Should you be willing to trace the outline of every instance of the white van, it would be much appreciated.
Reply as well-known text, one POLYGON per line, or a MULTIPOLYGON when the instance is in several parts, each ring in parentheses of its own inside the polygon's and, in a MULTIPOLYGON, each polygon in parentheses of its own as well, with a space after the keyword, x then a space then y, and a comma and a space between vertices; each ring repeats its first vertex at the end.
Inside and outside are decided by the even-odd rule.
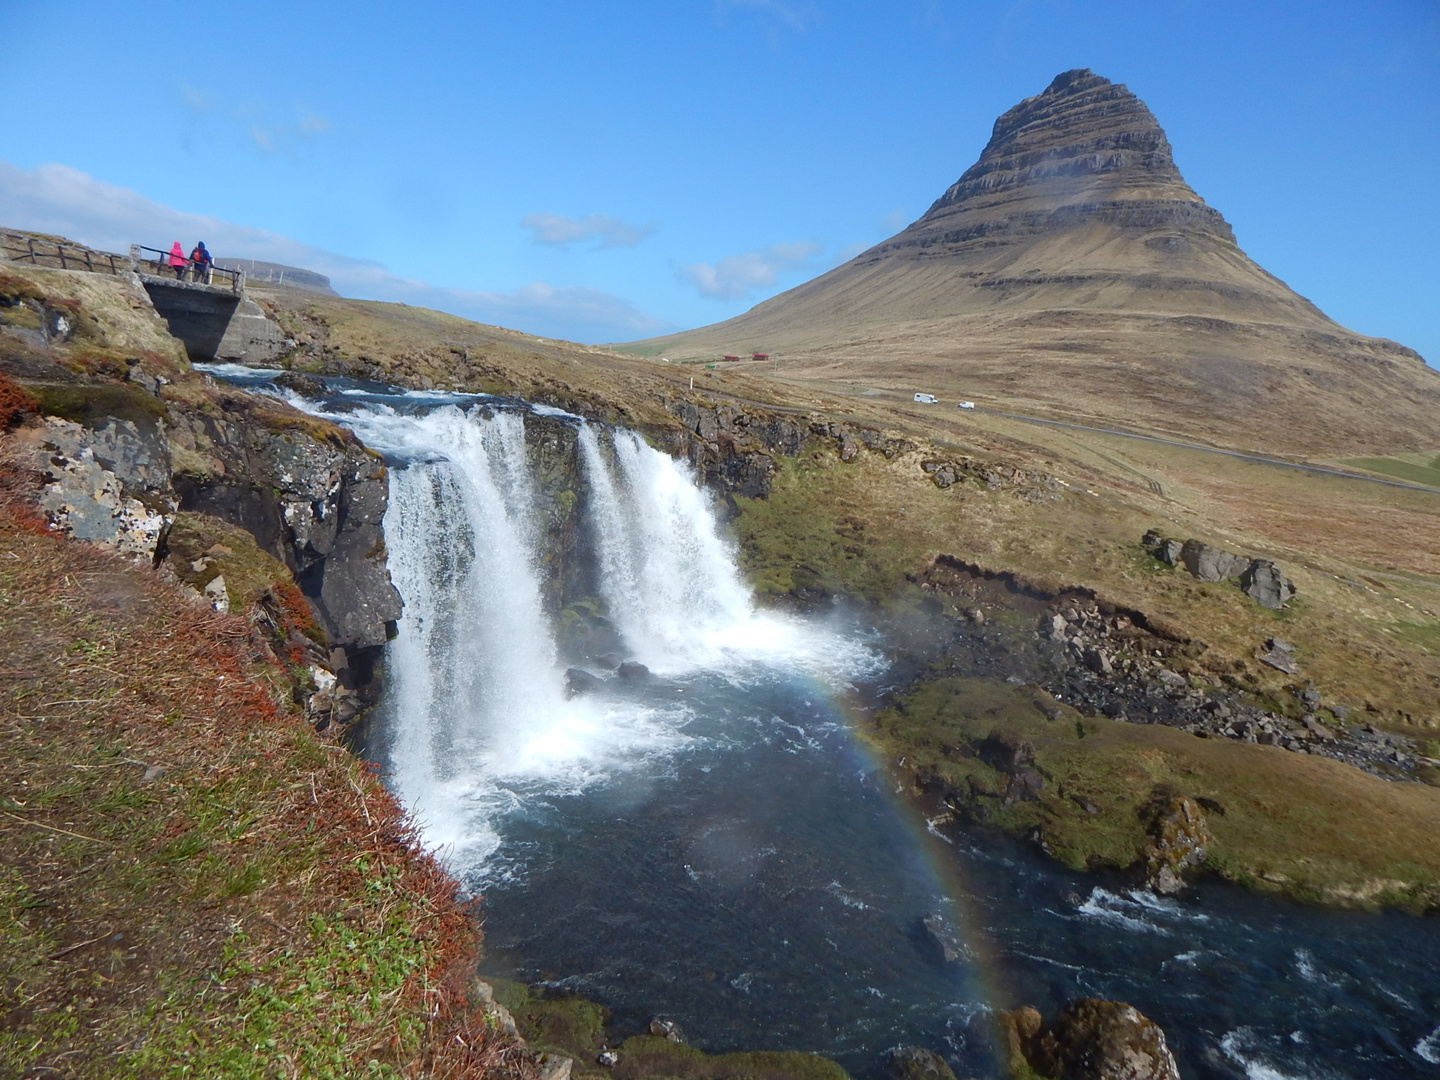
POLYGON ((975 404, 970 401, 964 401, 959 403, 957 407, 961 409, 969 409, 973 410, 975 408, 975 404))
POLYGON ((934 404, 938 403, 937 398, 932 394, 916 392, 913 399, 917 403, 934 404))

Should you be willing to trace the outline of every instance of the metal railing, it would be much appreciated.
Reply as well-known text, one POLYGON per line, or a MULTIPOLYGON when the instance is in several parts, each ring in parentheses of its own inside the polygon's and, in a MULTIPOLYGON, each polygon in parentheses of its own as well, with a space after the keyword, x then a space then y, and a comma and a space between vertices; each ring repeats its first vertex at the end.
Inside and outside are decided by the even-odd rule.
POLYGON ((128 258, 117 254, 97 251, 78 245, 41 239, 30 236, 6 232, 3 236, 3 246, 10 261, 26 262, 39 266, 91 271, 118 275, 130 270, 128 258))
POLYGON ((6 260, 45 267, 119 275, 129 272, 146 273, 214 287, 228 287, 237 295, 244 291, 245 271, 228 269, 211 263, 208 270, 186 258, 180 268, 169 265, 170 251, 132 245, 128 256, 95 250, 81 245, 7 231, 0 231, 0 250, 6 260), (149 258, 144 253, 151 253, 155 258, 149 258))
POLYGON ((186 258, 178 267, 170 264, 171 252, 138 245, 131 245, 130 263, 137 272, 153 273, 157 276, 173 276, 178 280, 213 286, 217 277, 223 283, 228 283, 235 294, 242 292, 246 276, 244 270, 231 270, 212 263, 206 264, 196 263, 186 258), (154 259, 146 258, 141 252, 153 253, 154 259), (146 270, 141 268, 142 263, 146 264, 146 270))

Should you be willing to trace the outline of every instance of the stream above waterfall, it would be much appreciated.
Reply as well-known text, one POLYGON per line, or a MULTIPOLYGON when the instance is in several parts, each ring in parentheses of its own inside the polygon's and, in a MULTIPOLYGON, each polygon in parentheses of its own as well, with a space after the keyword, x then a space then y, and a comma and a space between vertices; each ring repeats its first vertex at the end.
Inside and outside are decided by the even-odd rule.
MULTIPOLYGON (((961 1076, 996 1074, 989 1019, 994 1010, 1030 1003, 1049 1013, 1078 995, 1126 999, 1164 1027, 1185 1077, 1270 1079, 1440 1076, 1440 920, 1307 909, 1205 881, 1185 900, 1160 899, 1117 878, 1070 872, 1020 844, 981 830, 932 831, 861 738, 864 690, 886 681, 886 644, 854 614, 806 619, 755 609, 709 499, 684 467, 628 433, 514 399, 418 392, 329 377, 330 398, 292 403, 351 427, 392 466, 386 537, 392 575, 407 608, 386 660, 386 691, 373 750, 392 786, 452 870, 484 897, 487 971, 582 994, 611 1008, 621 1037, 663 1014, 702 1049, 804 1049, 832 1056, 857 1076, 878 1076, 883 1050, 903 1043, 941 1051, 961 1076), (569 631, 580 617, 612 634, 618 650, 586 653, 569 631), (947 963, 925 922, 953 931, 960 956, 947 963), (566 667, 588 671, 598 681, 591 693, 568 695, 566 667), (649 673, 618 675, 619 658, 644 664, 649 673), (553 458, 574 456, 557 481, 553 458)), ((274 373, 214 365, 211 374, 269 393, 274 373)))

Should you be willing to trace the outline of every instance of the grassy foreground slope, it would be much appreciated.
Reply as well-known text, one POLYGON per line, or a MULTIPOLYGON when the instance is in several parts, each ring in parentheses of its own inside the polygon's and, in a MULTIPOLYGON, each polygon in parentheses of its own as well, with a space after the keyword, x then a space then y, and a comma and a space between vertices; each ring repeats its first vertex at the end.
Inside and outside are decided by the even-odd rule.
POLYGON ((514 1064, 513 1052, 471 1016, 462 981, 479 934, 451 879, 417 849, 396 803, 347 751, 316 736, 288 702, 290 673, 255 659, 254 630, 244 617, 218 614, 149 571, 91 546, 56 538, 31 516, 12 475, 0 511, 0 960, 0 1074, 19 1077, 477 1076, 514 1064))

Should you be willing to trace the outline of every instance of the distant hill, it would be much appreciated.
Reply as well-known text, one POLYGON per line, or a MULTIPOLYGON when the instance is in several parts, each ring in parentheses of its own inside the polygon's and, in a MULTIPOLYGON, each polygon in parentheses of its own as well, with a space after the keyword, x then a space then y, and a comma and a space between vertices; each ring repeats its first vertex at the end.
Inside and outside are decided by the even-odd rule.
POLYGON ((216 265, 231 269, 245 270, 248 284, 257 287, 284 287, 336 297, 340 295, 332 288, 329 277, 310 270, 281 264, 250 259, 217 258, 216 265))
POLYGON ((779 374, 840 389, 924 390, 993 408, 1154 431, 1279 453, 1307 454, 1440 448, 1440 376, 1404 345, 1348 331, 1244 255, 1224 217, 1184 183, 1165 135, 1149 108, 1126 88, 1082 68, 1059 75, 1046 90, 1002 114, 979 160, 912 225, 841 266, 723 323, 635 344, 636 350, 679 359, 762 352, 777 358, 779 374))

